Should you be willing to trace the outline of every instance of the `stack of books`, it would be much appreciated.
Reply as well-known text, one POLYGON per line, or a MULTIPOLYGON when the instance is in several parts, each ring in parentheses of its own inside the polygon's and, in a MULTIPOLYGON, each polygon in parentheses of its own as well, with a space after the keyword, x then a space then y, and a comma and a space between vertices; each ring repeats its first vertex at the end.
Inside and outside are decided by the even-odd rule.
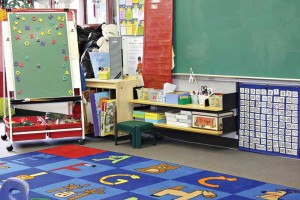
POLYGON ((177 123, 178 121, 176 117, 176 114, 178 114, 181 112, 178 110, 173 110, 165 112, 166 119, 166 123, 169 125, 173 125, 177 126, 177 123))
POLYGON ((140 110, 134 110, 133 113, 133 118, 137 121, 145 121, 145 113, 147 112, 140 110))
POLYGON ((179 114, 176 114, 176 119, 178 120, 176 124, 177 124, 177 126, 187 127, 191 127, 192 125, 192 113, 191 111, 181 110, 179 114))
POLYGON ((164 112, 156 111, 152 111, 150 112, 146 112, 145 115, 145 122, 150 122, 154 124, 157 124, 166 123, 166 117, 164 112))

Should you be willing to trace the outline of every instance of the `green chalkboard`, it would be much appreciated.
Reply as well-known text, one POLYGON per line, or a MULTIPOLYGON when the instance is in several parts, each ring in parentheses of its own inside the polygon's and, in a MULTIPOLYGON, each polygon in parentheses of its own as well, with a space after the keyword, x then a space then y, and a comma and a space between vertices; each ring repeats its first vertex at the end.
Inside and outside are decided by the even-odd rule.
POLYGON ((68 43, 67 16, 65 12, 49 13, 40 13, 36 12, 28 13, 15 13, 8 13, 8 15, 11 39, 13 66, 6 66, 9 67, 13 67, 16 99, 35 98, 49 98, 73 96, 72 80, 71 76, 70 59, 68 43))
POLYGON ((175 57, 175 67, 172 73, 189 73, 191 67, 196 74, 247 77, 280 78, 283 79, 300 79, 300 0, 174 0, 174 33, 173 37, 175 57))

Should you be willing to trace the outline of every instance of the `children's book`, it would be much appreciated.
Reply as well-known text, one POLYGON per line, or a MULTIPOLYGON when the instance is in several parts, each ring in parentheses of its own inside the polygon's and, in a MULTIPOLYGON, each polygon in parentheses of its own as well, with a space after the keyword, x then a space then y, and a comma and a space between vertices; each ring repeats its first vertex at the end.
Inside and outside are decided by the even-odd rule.
POLYGON ((103 101, 109 99, 109 92, 107 91, 103 92, 91 93, 90 95, 90 99, 92 115, 94 131, 94 135, 96 136, 100 136, 101 124, 101 106, 103 101))
POLYGON ((116 100, 114 99, 110 99, 112 100, 105 100, 101 102, 101 125, 100 136, 114 135, 115 126, 116 120, 116 100))
POLYGON ((90 57, 93 70, 95 78, 98 79, 99 77, 98 72, 100 67, 109 67, 110 65, 109 53, 105 52, 89 52, 90 57))

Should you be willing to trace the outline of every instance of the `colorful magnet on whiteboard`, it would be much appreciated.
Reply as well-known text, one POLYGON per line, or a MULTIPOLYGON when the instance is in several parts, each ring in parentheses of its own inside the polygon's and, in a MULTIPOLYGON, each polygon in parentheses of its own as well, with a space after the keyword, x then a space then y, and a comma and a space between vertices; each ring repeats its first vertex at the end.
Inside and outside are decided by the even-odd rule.
POLYGON ((20 67, 24 67, 24 63, 22 62, 20 62, 19 65, 20 67))
POLYGON ((60 32, 57 33, 59 34, 57 35, 62 36, 62 33, 60 32))
POLYGON ((66 54, 66 50, 64 49, 63 48, 61 52, 63 53, 61 54, 66 54))
POLYGON ((33 39, 34 39, 34 34, 30 34, 30 38, 33 39))
POLYGON ((31 17, 32 21, 36 21, 36 17, 34 16, 31 17))
POLYGON ((20 76, 16 76, 16 78, 15 78, 17 82, 18 82, 22 81, 20 80, 20 76))
POLYGON ((14 24, 17 25, 20 23, 17 21, 15 21, 14 24))
POLYGON ((62 66, 64 68, 67 66, 66 63, 63 63, 62 66))
POLYGON ((16 26, 13 26, 13 29, 14 31, 18 29, 16 26))
POLYGON ((63 40, 63 45, 66 46, 68 44, 64 41, 63 40))
POLYGON ((20 16, 18 15, 16 15, 16 19, 20 19, 20 16))
POLYGON ((56 26, 56 30, 59 30, 59 28, 60 27, 56 26))
POLYGON ((69 73, 66 69, 65 74, 65 75, 69 75, 69 73))
POLYGON ((43 36, 45 35, 45 32, 42 31, 41 33, 40 31, 40 35, 43 36))
POLYGON ((63 28, 64 26, 63 22, 62 24, 61 22, 59 25, 59 28, 63 28))
POLYGON ((21 20, 24 21, 27 19, 24 17, 22 17, 21 20))
POLYGON ((72 95, 73 93, 73 91, 71 90, 69 90, 69 94, 72 95))
POLYGON ((15 67, 19 66, 19 62, 15 61, 14 64, 15 67))
POLYGON ((41 26, 39 25, 35 28, 38 30, 42 29, 41 28, 41 26))
POLYGON ((61 20, 61 16, 59 16, 56 18, 60 21, 61 20))
POLYGON ((29 25, 25 25, 25 30, 30 30, 30 26, 29 25))
POLYGON ((64 56, 64 60, 66 61, 70 58, 68 56, 64 56))
POLYGON ((29 61, 30 60, 30 56, 24 56, 25 61, 29 61))
POLYGON ((67 77, 65 76, 63 76, 63 81, 66 81, 67 79, 67 77))
POLYGON ((63 17, 62 16, 61 21, 65 21, 65 17, 63 17))
POLYGON ((14 15, 12 15, 12 19, 15 20, 16 18, 16 16, 14 15))
POLYGON ((22 94, 22 90, 20 90, 19 89, 18 94, 22 94))
POLYGON ((20 35, 19 35, 15 36, 16 41, 17 40, 20 40, 21 39, 20 35))
POLYGON ((51 43, 54 45, 56 44, 56 40, 54 38, 51 43))
POLYGON ((44 47, 45 46, 45 42, 43 40, 42 42, 41 40, 40 45, 44 47))
POLYGON ((15 72, 17 76, 21 75, 21 72, 19 71, 17 71, 15 72))
POLYGON ((29 46, 30 44, 29 40, 28 42, 27 40, 25 43, 25 46, 29 46))
POLYGON ((20 34, 22 34, 22 30, 19 29, 17 32, 20 34))
POLYGON ((41 68, 41 65, 39 64, 37 64, 37 68, 41 68))
POLYGON ((37 38, 37 42, 40 42, 40 40, 41 39, 37 38))
POLYGON ((40 17, 38 21, 42 23, 43 21, 42 17, 41 19, 40 17))
POLYGON ((49 35, 51 34, 51 30, 49 29, 47 32, 48 36, 49 35))
POLYGON ((49 15, 48 18, 50 20, 54 19, 53 18, 53 15, 49 15))
POLYGON ((50 23, 51 26, 54 26, 55 24, 52 20, 50 23))

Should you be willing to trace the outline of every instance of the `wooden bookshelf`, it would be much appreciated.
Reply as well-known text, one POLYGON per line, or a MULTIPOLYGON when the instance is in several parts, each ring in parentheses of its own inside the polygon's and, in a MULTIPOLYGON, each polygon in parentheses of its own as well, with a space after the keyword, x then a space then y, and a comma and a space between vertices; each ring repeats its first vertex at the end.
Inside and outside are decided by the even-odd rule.
MULTIPOLYGON (((237 130, 237 119, 236 115, 231 117, 221 119, 223 120, 223 130, 221 131, 205 129, 190 127, 185 127, 172 125, 164 124, 154 124, 155 127, 170 129, 178 130, 180 131, 191 132, 200 134, 219 135, 223 135, 221 134, 232 132, 237 130)), ((152 101, 147 100, 143 100, 133 99, 135 100, 129 100, 129 102, 133 104, 152 105, 150 106, 167 107, 171 108, 184 109, 198 111, 206 111, 215 112, 222 111, 225 109, 220 108, 208 107, 210 106, 205 107, 199 106, 201 105, 191 104, 182 105, 174 104, 160 103, 152 101)), ((231 106, 234 107, 234 105, 231 106)))
POLYGON ((191 128, 184 127, 178 126, 169 125, 165 124, 154 124, 155 127, 171 129, 182 131, 184 131, 196 133, 202 134, 217 135, 222 135, 223 133, 223 131, 217 131, 204 129, 194 128, 191 127, 191 128))

